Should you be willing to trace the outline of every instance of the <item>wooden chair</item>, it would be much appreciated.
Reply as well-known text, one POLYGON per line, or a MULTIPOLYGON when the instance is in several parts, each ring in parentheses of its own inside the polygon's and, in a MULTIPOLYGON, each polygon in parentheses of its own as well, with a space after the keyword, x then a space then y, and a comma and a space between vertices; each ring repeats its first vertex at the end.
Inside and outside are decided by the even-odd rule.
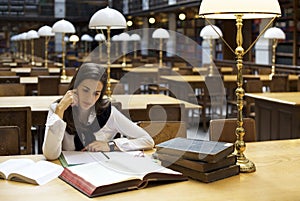
POLYGON ((146 114, 143 120, 150 121, 185 121, 185 105, 183 104, 148 104, 146 110, 146 114))
POLYGON ((43 76, 49 75, 49 73, 48 68, 42 67, 32 67, 31 69, 30 76, 38 76, 45 75, 43 76))
POLYGON ((59 94, 58 87, 60 83, 60 76, 38 76, 38 95, 57 95, 59 94))
POLYGON ((0 96, 25 96, 26 92, 26 90, 25 85, 17 83, 13 83, 9 84, 0 84, 0 96))
POLYGON ((65 94, 69 88, 69 84, 65 83, 60 83, 58 86, 58 95, 65 95, 65 94))
POLYGON ((190 67, 186 66, 188 67, 179 67, 179 68, 177 72, 181 75, 193 75, 194 74, 193 69, 194 68, 190 67))
POLYGON ((289 87, 288 80, 288 74, 276 74, 272 76, 272 79, 270 85, 270 91, 273 92, 284 92, 288 91, 289 87))
POLYGON ((16 83, 20 83, 20 76, 15 76, 17 75, 11 76, 7 75, 9 76, 0 76, 0 84, 7 84, 16 83))
POLYGON ((0 107, 0 126, 18 126, 20 129, 20 146, 21 154, 31 154, 32 152, 32 141, 31 128, 32 124, 31 115, 31 108, 29 107, 14 107, 10 108, 6 107, 0 107))
POLYGON ((202 115, 203 129, 206 130, 207 128, 207 116, 209 116, 211 120, 212 119, 217 118, 224 118, 223 109, 225 105, 226 95, 225 89, 223 83, 223 77, 217 76, 211 75, 213 76, 206 76, 205 79, 205 86, 202 93, 198 95, 197 94, 197 98, 198 104, 202 106, 202 115))
MULTIPOLYGON (((234 143, 236 140, 236 136, 235 132, 237 125, 237 119, 236 119, 230 118, 232 119, 215 119, 210 121, 209 135, 209 139, 213 141, 218 141, 234 143)), ((255 122, 255 120, 251 118, 244 118, 243 121, 243 127, 245 130, 244 141, 247 142, 252 142, 257 140, 255 122)))
POLYGON ((149 93, 153 93, 158 94, 161 92, 162 92, 166 95, 167 95, 169 90, 167 86, 167 82, 163 82, 160 78, 160 76, 165 75, 171 75, 172 73, 172 68, 166 67, 161 67, 159 68, 158 69, 158 74, 157 83, 153 83, 148 85, 148 89, 149 93))
POLYGON ((17 126, 0 126, 0 154, 1 156, 8 155, 19 155, 20 153, 20 128, 17 126))
POLYGON ((187 136, 187 132, 186 123, 182 121, 141 121, 136 124, 138 125, 148 132, 149 134, 153 139, 156 145, 157 144, 177 137, 181 137, 186 138, 187 136))
POLYGON ((111 87, 112 94, 125 94, 125 89, 124 84, 120 83, 113 83, 112 82, 111 87))
MULTIPOLYGON (((245 92, 250 93, 262 93, 263 91, 263 84, 261 80, 247 80, 247 81, 244 86, 245 92)), ((254 106, 255 108, 255 103, 254 99, 253 99, 249 97, 245 97, 244 101, 245 105, 246 115, 248 117, 254 118, 255 117, 255 113, 254 106)))

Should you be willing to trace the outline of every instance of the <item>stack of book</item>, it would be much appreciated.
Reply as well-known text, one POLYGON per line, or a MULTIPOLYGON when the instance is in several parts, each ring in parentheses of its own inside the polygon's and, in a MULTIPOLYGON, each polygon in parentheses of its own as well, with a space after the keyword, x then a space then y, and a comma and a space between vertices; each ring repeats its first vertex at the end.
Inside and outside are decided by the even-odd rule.
POLYGON ((193 139, 181 138, 178 137, 161 143, 156 146, 156 155, 162 163, 162 165, 169 168, 183 173, 184 175, 197 180, 207 183, 215 181, 239 174, 239 167, 236 163, 236 157, 233 153, 234 149, 234 145, 231 143, 220 142, 214 141, 206 141, 193 139))

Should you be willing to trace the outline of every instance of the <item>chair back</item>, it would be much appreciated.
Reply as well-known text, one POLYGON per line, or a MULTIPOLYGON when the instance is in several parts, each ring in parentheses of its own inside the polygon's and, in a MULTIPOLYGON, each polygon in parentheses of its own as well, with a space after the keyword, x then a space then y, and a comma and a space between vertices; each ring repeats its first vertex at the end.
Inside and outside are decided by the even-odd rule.
POLYGON ((184 121, 185 119, 185 105, 183 104, 147 104, 146 115, 144 120, 151 121, 184 121))
POLYGON ((186 66, 188 67, 179 67, 178 71, 177 72, 181 75, 193 75, 193 68, 191 67, 186 66))
POLYGON ((288 74, 276 74, 272 76, 272 79, 270 85, 270 91, 273 92, 284 92, 288 91, 289 86, 288 85, 288 74))
POLYGON ((8 75, 9 76, 3 76, 5 75, 1 76, 0 77, 0 84, 7 84, 16 83, 20 83, 20 76, 15 76, 17 75, 12 76, 8 75))
POLYGON ((258 80, 254 79, 249 79, 251 80, 247 80, 245 83, 245 87, 244 85, 245 92, 250 93, 261 93, 263 88, 263 84, 261 80, 257 79, 258 80))
POLYGON ((20 129, 20 146, 21 154, 31 154, 32 152, 32 146, 31 127, 32 123, 31 116, 31 108, 29 107, 0 107, 0 126, 18 126, 20 129))
POLYGON ((156 145, 157 144, 177 137, 181 137, 186 138, 187 136, 187 130, 185 122, 181 121, 141 121, 136 124, 146 130, 153 139, 156 145))
POLYGON ((48 68, 42 67, 31 67, 30 77, 31 76, 36 76, 45 75, 49 75, 49 73, 48 68))
POLYGON ((20 153, 20 128, 17 126, 0 126, 0 156, 13 155, 19 155, 20 153))
MULTIPOLYGON (((235 131, 237 127, 237 119, 231 118, 229 119, 218 119, 210 120, 210 124, 209 133, 210 140, 215 141, 227 142, 234 143, 236 140, 236 136, 235 131)), ((243 127, 245 130, 244 141, 247 142, 252 142, 257 140, 255 122, 255 120, 251 118, 244 118, 243 121, 243 127)))
POLYGON ((25 96, 26 92, 25 85, 17 83, 12 83, 10 84, 0 84, 0 96, 25 96))
POLYGON ((38 95, 57 95, 59 94, 58 87, 60 83, 60 76, 38 76, 38 95))

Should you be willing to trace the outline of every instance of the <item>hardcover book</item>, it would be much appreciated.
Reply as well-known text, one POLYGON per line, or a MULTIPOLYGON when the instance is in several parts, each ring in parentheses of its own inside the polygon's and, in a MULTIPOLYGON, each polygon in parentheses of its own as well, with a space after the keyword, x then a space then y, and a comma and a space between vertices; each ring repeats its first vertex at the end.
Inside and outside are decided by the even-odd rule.
POLYGON ((149 182, 157 181, 180 181, 187 180, 187 177, 181 173, 162 166, 149 157, 143 157, 125 153, 123 152, 110 152, 106 160, 67 167, 64 170, 60 177, 63 180, 75 188, 89 197, 94 197, 128 190, 145 188, 149 182))
POLYGON ((63 167, 59 165, 46 161, 43 160, 36 162, 30 159, 24 159, 26 158, 22 159, 9 159, 1 163, 0 164, 0 178, 9 180, 29 183, 38 185, 42 185, 56 178, 62 173, 63 169, 63 167))
POLYGON ((163 154, 157 154, 158 159, 163 163, 161 164, 165 167, 168 167, 173 164, 177 165, 197 171, 202 172, 208 172, 212 171, 226 167, 237 164, 236 163, 236 157, 235 155, 231 155, 215 163, 209 163, 201 161, 193 160, 188 160, 183 158, 179 158, 173 155, 163 154))
POLYGON ((201 172, 188 168, 184 167, 174 164, 173 164, 168 167, 174 170, 182 172, 183 174, 184 175, 193 179, 203 182, 208 183, 219 180, 227 178, 239 174, 239 165, 234 165, 209 172, 201 172))
POLYGON ((212 141, 207 141, 195 139, 191 139, 178 137, 161 143, 156 145, 157 153, 160 154, 167 154, 192 160, 198 160, 213 163, 217 162, 225 158, 229 155, 233 153, 234 149, 234 145, 231 143, 212 141))

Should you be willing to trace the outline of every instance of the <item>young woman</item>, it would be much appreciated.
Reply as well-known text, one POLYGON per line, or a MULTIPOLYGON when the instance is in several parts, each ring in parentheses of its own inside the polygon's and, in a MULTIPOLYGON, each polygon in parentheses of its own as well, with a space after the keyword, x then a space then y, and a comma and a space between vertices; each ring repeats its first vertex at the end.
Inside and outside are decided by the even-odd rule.
POLYGON ((86 63, 81 66, 72 80, 70 84, 69 89, 61 99, 50 105, 50 108, 47 119, 43 147, 43 155, 49 160, 57 159, 60 155, 62 150, 110 151, 117 150, 124 151, 150 149, 154 147, 154 142, 152 138, 149 134, 126 117, 113 106, 107 99, 103 99, 106 90, 107 80, 107 76, 106 69, 95 63, 86 63), (115 139, 117 132, 126 137, 115 139))

